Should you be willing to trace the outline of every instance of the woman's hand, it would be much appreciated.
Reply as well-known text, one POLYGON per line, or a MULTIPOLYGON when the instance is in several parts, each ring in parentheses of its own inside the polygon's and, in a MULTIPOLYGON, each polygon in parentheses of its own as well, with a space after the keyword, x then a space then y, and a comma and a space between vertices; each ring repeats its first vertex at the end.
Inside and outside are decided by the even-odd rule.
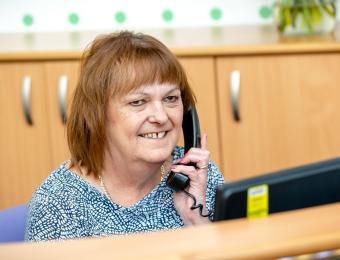
MULTIPOLYGON (((203 214, 207 214, 206 203, 207 176, 208 170, 208 166, 210 158, 210 153, 207 149, 207 135, 203 134, 201 141, 201 148, 191 148, 185 155, 185 156, 178 161, 179 164, 172 165, 171 170, 174 172, 180 172, 187 175, 190 179, 190 183, 186 189, 186 191, 192 194, 196 199, 196 204, 203 204, 203 214), (197 168, 190 166, 184 164, 191 163, 189 162, 195 163, 197 168)), ((209 223, 209 218, 200 216, 199 209, 190 210, 194 200, 182 191, 179 191, 174 193, 173 197, 175 206, 183 221, 185 225, 193 225, 201 223, 209 223)))

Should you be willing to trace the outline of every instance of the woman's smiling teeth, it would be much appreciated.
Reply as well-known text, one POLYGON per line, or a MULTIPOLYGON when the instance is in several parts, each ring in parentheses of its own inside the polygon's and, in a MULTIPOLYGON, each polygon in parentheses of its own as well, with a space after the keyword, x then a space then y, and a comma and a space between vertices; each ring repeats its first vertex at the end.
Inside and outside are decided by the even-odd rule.
POLYGON ((141 134, 140 136, 145 138, 158 139, 163 138, 165 136, 166 132, 164 131, 162 132, 155 133, 151 133, 141 134))

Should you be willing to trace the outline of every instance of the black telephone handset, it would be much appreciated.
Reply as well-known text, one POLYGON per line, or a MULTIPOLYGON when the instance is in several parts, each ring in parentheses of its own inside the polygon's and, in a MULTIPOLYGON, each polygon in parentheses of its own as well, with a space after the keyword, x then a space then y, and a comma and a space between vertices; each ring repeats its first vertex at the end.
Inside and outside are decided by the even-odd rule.
MULTIPOLYGON (((182 126, 184 138, 185 153, 192 147, 201 147, 201 137, 199 121, 197 113, 195 107, 191 107, 185 114, 184 112, 182 126)), ((180 191, 185 189, 189 184, 190 180, 188 176, 182 173, 176 173, 171 171, 168 177, 167 182, 168 186, 176 191, 180 191)), ((191 165, 195 166, 196 165, 192 163, 187 165, 191 165)))

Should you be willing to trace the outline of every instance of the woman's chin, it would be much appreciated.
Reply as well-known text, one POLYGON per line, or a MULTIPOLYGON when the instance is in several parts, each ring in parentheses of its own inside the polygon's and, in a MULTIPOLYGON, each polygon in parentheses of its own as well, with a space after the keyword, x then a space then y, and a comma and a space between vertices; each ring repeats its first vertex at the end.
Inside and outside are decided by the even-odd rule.
POLYGON ((147 154, 144 154, 144 157, 146 161, 153 163, 157 163, 166 161, 170 159, 171 157, 172 150, 168 151, 157 151, 151 152, 147 154))

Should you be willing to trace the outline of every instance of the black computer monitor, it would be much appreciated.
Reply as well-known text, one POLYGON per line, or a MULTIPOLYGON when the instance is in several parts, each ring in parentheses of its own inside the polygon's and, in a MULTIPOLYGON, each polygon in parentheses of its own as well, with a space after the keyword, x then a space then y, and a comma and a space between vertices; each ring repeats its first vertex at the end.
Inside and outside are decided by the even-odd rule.
POLYGON ((280 171, 225 184, 218 186, 216 191, 214 221, 226 220, 264 215, 279 212, 309 207, 336 202, 340 201, 340 158, 336 158, 280 171))

